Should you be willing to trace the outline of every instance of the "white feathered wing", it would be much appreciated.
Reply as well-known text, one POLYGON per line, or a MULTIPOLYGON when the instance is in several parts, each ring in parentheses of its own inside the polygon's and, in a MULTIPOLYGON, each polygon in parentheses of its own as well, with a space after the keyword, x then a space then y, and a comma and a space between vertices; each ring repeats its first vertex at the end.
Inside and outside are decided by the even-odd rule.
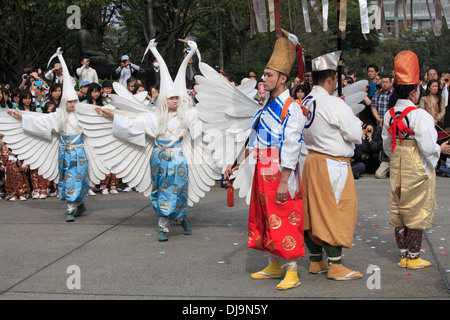
MULTIPOLYGON (((244 149, 245 143, 250 134, 254 116, 260 108, 259 104, 253 99, 256 93, 255 85, 257 81, 251 80, 246 82, 238 87, 234 86, 216 71, 205 63, 200 63, 199 67, 202 74, 195 77, 198 83, 195 87, 197 94, 196 98, 199 102, 196 106, 200 112, 199 117, 203 122, 204 140, 207 145, 206 149, 211 152, 212 157, 216 163, 223 171, 228 164, 234 163, 244 149)), ((250 204, 251 189, 255 163, 253 155, 249 155, 240 165, 238 170, 232 175, 235 179, 233 186, 239 190, 239 197, 246 197, 247 204, 250 204)))
MULTIPOLYGON (((141 146, 134 144, 113 135, 113 124, 112 120, 96 113, 93 105, 87 104, 80 104, 78 107, 77 117, 80 125, 83 129, 84 134, 88 137, 90 145, 94 147, 95 152, 110 170, 115 175, 131 187, 138 187, 139 192, 143 193, 146 197, 150 196, 152 187, 150 169, 150 158, 153 151, 154 140, 150 137, 146 136, 145 146, 141 146)), ((150 108, 137 99, 124 88, 125 91, 120 89, 121 85, 117 83, 113 84, 115 90, 118 94, 111 94, 111 104, 107 108, 115 109, 114 112, 130 118, 134 118, 139 114, 146 112, 153 112, 150 108)))
MULTIPOLYGON (((51 181, 57 181, 59 176, 58 165, 59 133, 52 133, 50 141, 40 137, 28 134, 23 130, 22 121, 14 118, 7 113, 7 109, 0 108, 0 131, 4 136, 3 140, 12 151, 17 156, 19 160, 23 160, 25 165, 29 165, 31 170, 38 169, 38 174, 51 181)), ((20 111, 23 114, 31 113, 33 117, 46 116, 46 115, 33 112, 20 111)))

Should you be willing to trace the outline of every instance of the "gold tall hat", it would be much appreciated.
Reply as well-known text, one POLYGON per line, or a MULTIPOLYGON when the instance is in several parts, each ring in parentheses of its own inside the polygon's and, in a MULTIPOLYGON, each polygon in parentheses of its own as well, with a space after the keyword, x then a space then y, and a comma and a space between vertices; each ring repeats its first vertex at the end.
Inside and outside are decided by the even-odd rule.
POLYGON ((274 50, 270 59, 266 66, 267 69, 271 69, 279 72, 288 76, 292 68, 296 59, 296 50, 292 42, 288 39, 284 37, 280 37, 282 38, 278 38, 275 44, 274 50))

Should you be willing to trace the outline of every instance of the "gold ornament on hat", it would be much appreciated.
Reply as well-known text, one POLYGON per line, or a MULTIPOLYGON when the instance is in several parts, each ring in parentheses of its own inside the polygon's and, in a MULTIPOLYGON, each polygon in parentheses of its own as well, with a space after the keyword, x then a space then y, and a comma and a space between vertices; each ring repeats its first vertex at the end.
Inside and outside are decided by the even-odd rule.
POLYGON ((282 37, 276 40, 274 50, 270 59, 266 66, 266 69, 274 70, 286 75, 290 75, 289 74, 292 68, 296 59, 296 51, 294 46, 292 42, 288 39, 284 37, 282 37))

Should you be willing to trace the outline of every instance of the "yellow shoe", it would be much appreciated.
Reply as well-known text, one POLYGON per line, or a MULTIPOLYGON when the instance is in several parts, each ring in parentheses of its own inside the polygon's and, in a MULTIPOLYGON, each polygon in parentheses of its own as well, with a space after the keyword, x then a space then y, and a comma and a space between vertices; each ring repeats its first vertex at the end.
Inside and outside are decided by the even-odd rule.
POLYGON ((309 272, 312 274, 318 274, 326 272, 328 269, 328 264, 324 261, 322 260, 318 262, 311 262, 310 265, 309 272))
POLYGON ((269 264, 269 266, 258 272, 251 274, 251 278, 257 280, 262 279, 266 279, 281 278, 283 271, 282 267, 281 260, 277 260, 279 261, 274 261, 269 264))
POLYGON ((429 261, 421 259, 422 258, 418 258, 416 259, 408 259, 406 268, 407 267, 409 269, 420 269, 425 268, 429 266, 431 266, 431 264, 429 261))
POLYGON ((407 267, 408 258, 401 258, 400 262, 397 265, 398 267, 405 268, 407 267))
POLYGON ((339 264, 331 263, 329 267, 327 277, 328 279, 337 280, 353 280, 362 278, 362 274, 357 271, 353 271, 347 268, 346 268, 341 264, 339 264))
POLYGON ((291 271, 287 270, 286 273, 285 278, 277 285, 276 289, 279 290, 287 290, 301 285, 301 283, 298 276, 298 272, 296 271, 291 271))

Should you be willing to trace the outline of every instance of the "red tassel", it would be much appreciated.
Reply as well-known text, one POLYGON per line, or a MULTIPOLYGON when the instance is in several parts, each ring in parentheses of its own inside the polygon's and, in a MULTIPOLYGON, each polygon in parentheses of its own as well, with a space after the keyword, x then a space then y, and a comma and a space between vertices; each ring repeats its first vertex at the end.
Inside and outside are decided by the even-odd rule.
POLYGON ((234 187, 228 177, 227 179, 228 183, 228 187, 226 187, 227 191, 227 204, 229 207, 233 207, 234 205, 234 187))

